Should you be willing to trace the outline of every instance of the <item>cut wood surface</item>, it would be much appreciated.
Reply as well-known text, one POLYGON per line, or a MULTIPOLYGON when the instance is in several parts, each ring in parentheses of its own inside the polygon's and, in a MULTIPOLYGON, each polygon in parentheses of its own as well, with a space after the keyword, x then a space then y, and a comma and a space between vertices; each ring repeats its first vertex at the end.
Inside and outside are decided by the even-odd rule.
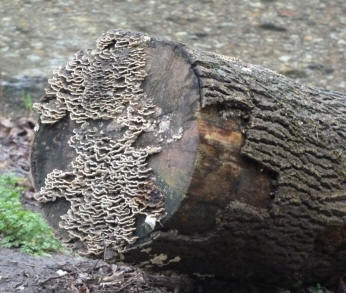
POLYGON ((110 31, 98 39, 96 49, 81 51, 62 69, 54 73, 44 97, 35 107, 40 115, 40 122, 32 150, 31 165, 37 200, 41 201, 49 222, 66 241, 82 254, 104 258, 111 262, 124 261, 152 269, 166 270, 171 269, 194 274, 295 285, 301 282, 314 282, 337 277, 346 272, 346 96, 340 93, 306 87, 260 66, 249 65, 237 59, 192 49, 187 46, 132 32, 110 31))

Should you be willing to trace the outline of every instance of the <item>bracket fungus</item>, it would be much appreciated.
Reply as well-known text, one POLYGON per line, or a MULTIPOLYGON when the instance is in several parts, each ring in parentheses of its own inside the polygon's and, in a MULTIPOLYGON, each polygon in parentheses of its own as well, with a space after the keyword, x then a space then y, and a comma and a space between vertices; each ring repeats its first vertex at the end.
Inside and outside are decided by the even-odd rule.
POLYGON ((40 123, 45 124, 54 124, 68 115, 71 120, 76 122, 76 127, 68 142, 69 146, 74 149, 76 155, 66 170, 53 169, 47 176, 44 185, 34 197, 41 202, 50 202, 62 197, 70 203, 70 207, 66 214, 62 216, 59 225, 73 237, 78 238, 84 245, 83 253, 98 255, 104 252, 105 244, 120 253, 137 240, 135 223, 137 215, 144 215, 155 221, 160 221, 164 214, 164 198, 155 185, 155 180, 151 175, 151 170, 148 166, 148 157, 160 151, 162 147, 153 145, 141 147, 135 145, 138 138, 143 132, 153 131, 158 126, 155 117, 158 109, 140 87, 146 75, 145 69, 145 56, 142 46, 149 39, 143 36, 125 34, 119 31, 114 31, 103 35, 98 41, 96 49, 77 53, 67 66, 55 72, 53 77, 49 81, 49 87, 43 100, 33 106, 40 115, 40 123), (118 131, 115 138, 109 136, 110 122, 116 122, 118 131))

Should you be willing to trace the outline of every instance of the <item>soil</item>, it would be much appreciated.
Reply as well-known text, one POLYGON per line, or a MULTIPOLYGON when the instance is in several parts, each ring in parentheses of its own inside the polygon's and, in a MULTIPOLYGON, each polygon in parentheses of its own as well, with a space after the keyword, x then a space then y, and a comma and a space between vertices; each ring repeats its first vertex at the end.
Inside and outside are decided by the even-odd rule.
POLYGON ((0 293, 13 293, 17 292, 30 293, 113 293, 117 292, 126 293, 140 293, 144 292, 157 293, 235 293, 328 293, 336 292, 344 293, 342 285, 337 291, 331 291, 320 287, 322 291, 318 291, 318 287, 301 288, 293 290, 264 287, 260 284, 241 284, 233 282, 211 279, 200 279, 172 273, 158 274, 143 271, 137 268, 121 264, 111 265, 101 260, 94 260, 58 254, 54 254, 49 257, 41 257, 26 255, 12 249, 0 249, 0 293))
POLYGON ((90 292, 157 292, 163 293, 170 292, 191 292, 195 286, 193 281, 185 276, 169 275, 162 275, 146 273, 136 268, 123 265, 110 265, 103 261, 93 260, 59 254, 55 254, 50 257, 41 257, 25 255, 15 250, 5 249, 0 249, 0 292, 7 293, 15 292, 36 293, 56 293, 71 292, 73 293, 90 292))

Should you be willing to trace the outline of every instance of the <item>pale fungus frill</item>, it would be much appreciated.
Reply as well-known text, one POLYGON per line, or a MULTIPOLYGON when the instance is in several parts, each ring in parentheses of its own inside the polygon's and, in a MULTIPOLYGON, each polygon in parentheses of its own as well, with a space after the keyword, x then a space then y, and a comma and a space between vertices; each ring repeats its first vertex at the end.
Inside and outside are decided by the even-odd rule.
POLYGON ((85 254, 102 254, 106 245, 120 253, 137 240, 135 223, 138 215, 143 215, 158 222, 164 215, 163 196, 155 186, 155 180, 148 165, 148 157, 162 149, 158 146, 139 147, 134 144, 142 132, 152 131, 157 125, 155 118, 155 106, 150 98, 146 96, 141 87, 143 81, 146 76, 145 67, 145 56, 143 45, 149 39, 135 34, 128 35, 118 31, 112 31, 105 34, 98 40, 96 49, 77 53, 67 66, 54 73, 54 77, 48 81, 50 85, 43 100, 34 106, 40 115, 41 124, 54 124, 67 115, 77 125, 69 141, 69 146, 74 149, 76 155, 67 170, 54 170, 47 175, 44 185, 35 197, 42 202, 54 201, 58 198, 64 198, 71 204, 69 209, 58 225, 85 244, 85 254), (114 138, 104 131, 109 122, 115 122, 118 130, 114 138))

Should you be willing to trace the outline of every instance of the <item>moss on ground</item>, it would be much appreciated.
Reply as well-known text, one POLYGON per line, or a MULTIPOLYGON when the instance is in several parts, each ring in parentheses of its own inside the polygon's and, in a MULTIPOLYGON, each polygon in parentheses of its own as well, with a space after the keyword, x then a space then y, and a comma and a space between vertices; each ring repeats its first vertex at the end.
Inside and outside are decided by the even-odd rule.
POLYGON ((50 252, 60 251, 62 249, 62 245, 56 240, 52 231, 39 213, 34 213, 24 209, 20 201, 20 196, 24 189, 21 185, 22 179, 10 174, 0 175, 0 246, 8 248, 14 247, 19 248, 21 252, 37 255, 46 255, 50 252))

